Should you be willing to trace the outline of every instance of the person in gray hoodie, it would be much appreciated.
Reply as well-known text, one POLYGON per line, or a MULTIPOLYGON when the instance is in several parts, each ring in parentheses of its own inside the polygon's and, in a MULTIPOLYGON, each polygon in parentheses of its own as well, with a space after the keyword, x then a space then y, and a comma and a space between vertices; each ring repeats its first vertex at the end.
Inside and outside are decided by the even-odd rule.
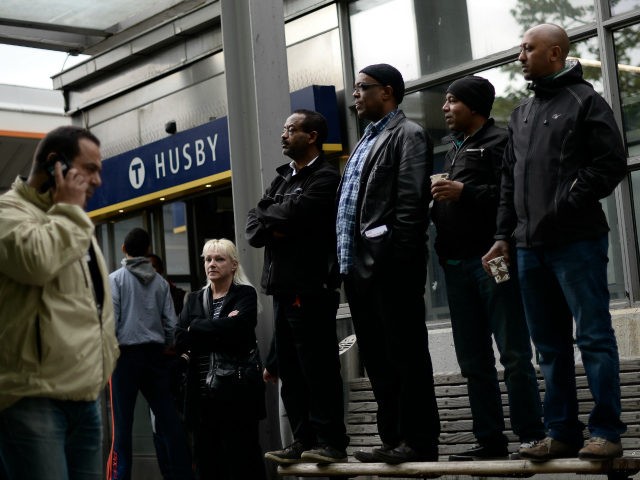
POLYGON ((114 443, 109 462, 113 477, 119 480, 129 480, 131 476, 132 452, 132 429, 135 404, 139 390, 147 400, 166 441, 171 478, 182 479, 192 479, 191 461, 185 434, 172 400, 170 389, 170 356, 164 354, 173 347, 176 318, 168 282, 157 273, 146 256, 149 252, 150 238, 147 232, 140 228, 135 228, 126 235, 122 249, 125 254, 121 268, 110 274, 109 278, 113 299, 116 333, 121 352, 112 380, 114 429, 114 443))

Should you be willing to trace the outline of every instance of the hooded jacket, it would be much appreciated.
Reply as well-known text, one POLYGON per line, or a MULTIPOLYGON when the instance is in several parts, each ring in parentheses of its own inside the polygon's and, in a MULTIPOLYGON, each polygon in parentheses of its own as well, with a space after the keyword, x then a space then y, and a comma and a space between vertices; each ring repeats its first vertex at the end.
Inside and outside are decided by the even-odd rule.
POLYGON ((277 168, 277 175, 256 208, 249 210, 246 228, 246 238, 252 247, 265 247, 261 287, 266 294, 310 294, 327 287, 336 288, 338 284, 336 270, 335 205, 336 191, 340 177, 337 168, 327 162, 321 155, 311 165, 307 165, 294 176, 288 163, 277 168))
POLYGON ((500 204, 498 214, 496 240, 507 239, 513 234, 519 247, 554 246, 595 237, 608 232, 608 225, 599 200, 611 194, 626 173, 626 157, 620 133, 609 105, 582 77, 582 70, 578 61, 552 77, 538 80, 529 85, 535 96, 527 99, 514 110, 509 121, 509 141, 505 152, 500 204))
POLYGON ((481 256, 489 250, 494 240, 503 152, 507 142, 507 131, 494 125, 494 119, 488 119, 480 129, 464 140, 464 134, 451 135, 446 138, 452 145, 445 158, 444 172, 449 173, 449 180, 462 182, 464 186, 458 201, 434 201, 431 213, 431 217, 437 229, 435 248, 441 262, 447 259, 464 259, 481 256))
POLYGON ((93 237, 94 225, 80 206, 65 204, 53 204, 50 193, 40 194, 18 177, 9 191, 0 197, 0 411, 23 397, 45 397, 59 400, 92 401, 98 397, 114 369, 118 354, 106 266, 98 245, 93 237), (104 304, 100 313, 96 304, 87 253, 92 244, 102 281, 104 304))
POLYGON ((122 267, 109 275, 109 279, 113 296, 114 316, 118 341, 121 346, 136 345, 151 343, 164 344, 168 346, 172 345, 177 321, 168 282, 156 272, 147 257, 135 257, 122 259, 122 267))

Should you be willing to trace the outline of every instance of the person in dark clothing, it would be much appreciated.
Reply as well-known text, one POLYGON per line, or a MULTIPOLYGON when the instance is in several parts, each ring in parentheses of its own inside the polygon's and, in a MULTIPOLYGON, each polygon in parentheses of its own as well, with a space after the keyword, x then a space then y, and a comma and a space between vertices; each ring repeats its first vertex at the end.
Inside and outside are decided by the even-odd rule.
MULTIPOLYGON (((170 388, 172 396, 177 410, 181 415, 183 414, 184 400, 182 362, 175 354, 175 349, 166 349, 165 353, 168 357, 171 381, 170 388)), ((171 480, 171 472, 169 459, 170 455, 168 451, 170 447, 165 440, 161 425, 156 422, 155 415, 150 408, 151 423, 154 446, 158 463, 163 479, 167 480, 171 480)), ((165 275, 165 271, 164 262, 160 256, 154 253, 149 253, 147 256, 154 270, 164 278, 168 283, 176 315, 179 315, 183 307, 185 296, 187 292, 173 284, 165 275)))
POLYGON ((126 480, 131 479, 132 457, 132 432, 135 405, 139 391, 146 398, 162 431, 167 453, 165 469, 170 471, 169 478, 192 479, 191 459, 185 434, 170 394, 170 361, 165 352, 173 347, 176 318, 167 282, 155 271, 147 257, 150 245, 149 233, 140 228, 134 228, 126 236, 122 247, 125 257, 122 262, 122 267, 109 275, 116 325, 116 333, 120 347, 121 354, 112 377, 113 395, 113 413, 115 430, 113 451, 111 456, 112 478, 126 480))
MULTIPOLYGON (((293 160, 278 168, 276 177, 257 206, 249 211, 245 235, 253 247, 265 247, 262 286, 265 293, 273 296, 275 324, 275 355, 278 375, 282 383, 281 394, 295 442, 281 450, 267 452, 264 457, 278 463, 312 462, 327 463, 346 460, 348 440, 344 423, 344 408, 336 332, 336 314, 339 300, 335 270, 335 198, 340 172, 322 156, 322 147, 327 135, 327 122, 321 114, 307 110, 296 110, 285 122, 282 137, 283 153, 293 160)), ((265 380, 271 379, 271 372, 265 370, 265 380)))
POLYGON ((377 418, 378 430, 384 446, 368 451, 359 451, 354 454, 359 461, 397 463, 408 461, 430 461, 438 459, 438 441, 440 427, 433 381, 433 372, 426 329, 424 295, 426 282, 428 206, 430 201, 429 178, 433 167, 432 142, 421 126, 409 120, 398 107, 404 96, 404 82, 401 73, 391 65, 377 64, 365 67, 357 74, 353 95, 358 116, 371 122, 348 161, 340 187, 336 227, 338 238, 338 256, 359 350, 372 385, 378 407, 377 418))
POLYGON ((488 261, 500 255, 510 258, 508 239, 515 236, 519 277, 526 318, 533 341, 540 356, 540 366, 545 380, 544 415, 547 437, 528 448, 520 448, 520 457, 541 461, 555 458, 576 456, 588 460, 604 460, 622 455, 620 436, 626 429, 620 418, 621 409, 618 348, 610 317, 607 275, 608 225, 599 200, 611 194, 626 173, 625 150, 611 108, 583 77, 580 62, 567 60, 570 43, 566 32, 558 25, 542 24, 530 29, 524 34, 519 57, 524 75, 534 96, 523 101, 511 114, 508 131, 509 139, 505 152, 495 243, 483 258, 485 269, 489 270, 488 261), (578 419, 573 343, 573 319, 575 319, 575 340, 580 352, 594 403, 588 422, 590 438, 584 445, 582 433, 584 426, 578 419))
POLYGON ((181 288, 177 286, 165 276, 165 271, 164 262, 161 257, 154 253, 151 253, 147 256, 156 272, 163 276, 169 285, 176 315, 179 316, 184 304, 184 299, 187 292, 181 288))
POLYGON ((213 391, 209 378, 213 371, 215 358, 219 355, 246 360, 257 346, 255 333, 258 307, 256 291, 247 278, 239 262, 237 249, 231 241, 224 239, 206 241, 202 253, 208 283, 203 289, 189 293, 180 316, 176 336, 176 350, 188 364, 187 396, 185 417, 188 427, 193 433, 195 462, 200 480, 266 480, 266 472, 259 442, 259 420, 265 417, 264 383, 261 378, 261 367, 255 373, 256 381, 246 384, 225 384, 222 389, 213 391))
POLYGON ((473 432, 479 444, 466 451, 450 456, 450 460, 470 460, 506 457, 508 453, 503 410, 492 342, 493 337, 498 348, 508 394, 512 429, 523 445, 544 438, 545 434, 541 419, 542 411, 535 371, 531 362, 532 351, 517 280, 513 275, 510 281, 496 283, 483 269, 481 257, 493 243, 498 202, 502 158, 507 139, 507 131, 496 126, 490 114, 495 96, 494 86, 487 80, 477 76, 467 76, 452 83, 447 90, 443 107, 446 125, 454 132, 445 140, 452 144, 446 155, 444 169, 449 179, 432 182, 431 192, 434 199, 431 216, 437 231, 435 246, 445 276, 455 348, 462 375, 466 378, 473 421, 473 432))

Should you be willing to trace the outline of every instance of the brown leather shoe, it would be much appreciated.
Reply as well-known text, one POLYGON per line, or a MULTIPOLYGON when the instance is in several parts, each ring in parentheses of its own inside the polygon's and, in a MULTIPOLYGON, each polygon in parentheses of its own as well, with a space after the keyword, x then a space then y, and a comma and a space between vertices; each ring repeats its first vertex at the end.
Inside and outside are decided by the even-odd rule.
POLYGON ((578 452, 578 448, 550 437, 545 437, 544 439, 534 442, 529 446, 520 448, 519 453, 520 458, 540 462, 558 458, 569 458, 576 457, 578 452))
POLYGON ((578 455, 580 459, 591 460, 604 460, 621 457, 623 453, 621 442, 612 442, 601 437, 593 437, 588 440, 583 448, 579 451, 578 455))

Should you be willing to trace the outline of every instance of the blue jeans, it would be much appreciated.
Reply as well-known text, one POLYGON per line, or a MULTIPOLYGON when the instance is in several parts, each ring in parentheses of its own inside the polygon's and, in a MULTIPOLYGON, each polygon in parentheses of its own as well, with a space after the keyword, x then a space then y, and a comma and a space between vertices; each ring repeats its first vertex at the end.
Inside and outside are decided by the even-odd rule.
POLYGON ((7 470, 6 474, 9 479, 32 480, 102 480, 104 476, 102 453, 102 428, 99 401, 62 401, 45 398, 26 397, 4 410, 0 411, 0 463, 7 470))
POLYGON ((113 393, 113 412, 115 427, 113 461, 114 479, 127 480, 131 479, 132 453, 132 433, 134 409, 139 390, 147 401, 155 416, 157 424, 161 430, 166 443, 168 466, 170 479, 189 480, 193 478, 190 453, 188 449, 187 440, 170 392, 170 380, 169 359, 163 354, 164 346, 159 344, 143 344, 131 346, 121 346, 119 359, 112 377, 113 393))
POLYGON ((508 444, 504 434, 505 424, 492 343, 493 336, 499 351, 501 363, 504 367, 504 378, 508 394, 512 429, 522 442, 544 438, 545 434, 541 418, 542 411, 536 375, 531 362, 532 352, 515 271, 511 271, 512 277, 509 281, 498 284, 484 272, 480 257, 446 262, 444 268, 455 348, 462 375, 466 378, 473 421, 473 432, 480 444, 508 444))
POLYGON ((573 318, 575 322, 576 343, 580 351, 588 382, 595 404, 589 418, 588 427, 591 434, 616 443, 626 428, 620 420, 621 409, 618 352, 609 309, 609 295, 606 272, 608 239, 606 234, 595 239, 579 241, 553 248, 518 248, 517 254, 523 302, 531 336, 540 355, 540 366, 545 380, 544 417, 549 437, 581 447, 583 425, 578 419, 578 413, 573 346, 573 318))

